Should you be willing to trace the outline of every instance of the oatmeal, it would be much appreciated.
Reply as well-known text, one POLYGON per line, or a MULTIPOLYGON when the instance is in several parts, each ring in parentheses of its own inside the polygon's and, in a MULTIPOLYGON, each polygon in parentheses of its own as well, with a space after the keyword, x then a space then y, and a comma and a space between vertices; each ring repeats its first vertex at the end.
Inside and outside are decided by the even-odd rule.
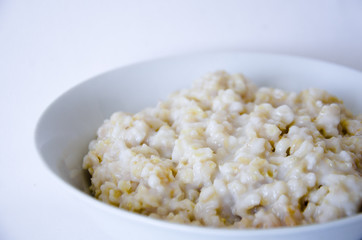
POLYGON ((232 75, 221 71, 206 76, 194 82, 192 88, 175 92, 154 107, 145 109, 135 114, 116 112, 98 129, 97 138, 90 143, 88 154, 84 157, 83 166, 91 175, 91 190, 95 197, 120 208, 145 215, 174 222, 205 226, 239 228, 269 228, 281 226, 291 226, 325 222, 356 214, 361 211, 362 195, 362 115, 355 116, 346 109, 341 100, 321 90, 309 89, 298 93, 263 87, 259 89, 239 74, 232 75))

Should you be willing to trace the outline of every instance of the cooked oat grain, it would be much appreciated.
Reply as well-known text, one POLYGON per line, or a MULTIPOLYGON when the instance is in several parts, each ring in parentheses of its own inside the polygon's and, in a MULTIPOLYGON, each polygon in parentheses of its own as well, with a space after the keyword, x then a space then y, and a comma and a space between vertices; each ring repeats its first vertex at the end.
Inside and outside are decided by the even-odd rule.
POLYGON ((269 88, 257 88, 240 74, 233 75, 220 71, 206 76, 194 83, 192 88, 175 92, 165 101, 158 103, 156 107, 143 110, 135 114, 116 112, 97 130, 98 137, 90 143, 88 153, 84 158, 83 167, 91 173, 91 189, 95 197, 103 201, 124 209, 153 217, 181 223, 219 227, 248 228, 270 228, 280 226, 291 226, 324 222, 356 214, 360 211, 362 200, 361 154, 362 144, 362 115, 354 116, 343 106, 342 101, 322 90, 310 89, 298 93, 269 88))

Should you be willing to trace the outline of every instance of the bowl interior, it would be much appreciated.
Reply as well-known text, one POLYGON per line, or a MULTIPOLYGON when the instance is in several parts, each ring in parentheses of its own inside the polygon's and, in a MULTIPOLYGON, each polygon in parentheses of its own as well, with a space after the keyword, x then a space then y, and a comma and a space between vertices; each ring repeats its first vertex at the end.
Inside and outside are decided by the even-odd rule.
POLYGON ((83 157, 87 152, 89 141, 96 137, 96 131, 103 121, 116 111, 136 112, 146 107, 154 106, 158 101, 167 97, 172 91, 190 86, 193 80, 200 77, 206 73, 218 70, 225 70, 232 73, 242 73, 258 85, 262 85, 297 91, 311 87, 321 88, 327 90, 342 99, 348 107, 356 113, 362 113, 362 94, 359 93, 362 85, 362 73, 343 67, 314 60, 295 57, 266 54, 252 54, 224 52, 183 56, 140 63, 120 68, 93 78, 73 88, 61 96, 51 104, 41 117, 38 123, 35 136, 37 148, 43 160, 52 172, 68 184, 82 191, 86 191, 88 184, 88 175, 82 168, 83 157))

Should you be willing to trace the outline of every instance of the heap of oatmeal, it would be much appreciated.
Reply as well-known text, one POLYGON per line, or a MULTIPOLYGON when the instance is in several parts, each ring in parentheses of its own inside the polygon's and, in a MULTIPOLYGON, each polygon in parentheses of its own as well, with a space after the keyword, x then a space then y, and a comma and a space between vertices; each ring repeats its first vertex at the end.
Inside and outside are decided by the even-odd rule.
POLYGON ((269 228, 281 226, 291 226, 325 222, 359 213, 361 209, 362 197, 362 115, 355 116, 347 110, 339 99, 322 90, 310 89, 298 93, 263 87, 259 89, 239 74, 231 75, 221 71, 206 76, 194 82, 192 88, 175 92, 155 107, 145 109, 135 114, 120 112, 114 113, 97 131, 98 138, 90 143, 88 153, 84 158, 83 166, 91 175, 91 190, 96 198, 123 209, 149 216, 174 222, 206 226, 241 228, 269 228))

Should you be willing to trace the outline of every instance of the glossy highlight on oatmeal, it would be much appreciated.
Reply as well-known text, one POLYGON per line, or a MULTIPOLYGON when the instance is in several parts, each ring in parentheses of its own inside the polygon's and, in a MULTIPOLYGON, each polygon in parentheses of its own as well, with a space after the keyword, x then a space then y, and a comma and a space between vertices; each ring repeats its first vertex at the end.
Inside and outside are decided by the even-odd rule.
POLYGON ((83 161, 83 168, 88 170, 91 175, 91 191, 96 198, 123 209, 149 216, 174 222, 204 226, 238 228, 266 228, 301 225, 325 222, 360 213, 362 199, 362 115, 354 115, 346 109, 341 100, 322 90, 308 89, 299 93, 264 87, 258 88, 240 74, 229 74, 223 71, 209 74, 194 82, 192 88, 177 91, 154 107, 132 114, 121 112, 114 113, 97 131, 97 138, 90 143, 89 150, 83 161))

